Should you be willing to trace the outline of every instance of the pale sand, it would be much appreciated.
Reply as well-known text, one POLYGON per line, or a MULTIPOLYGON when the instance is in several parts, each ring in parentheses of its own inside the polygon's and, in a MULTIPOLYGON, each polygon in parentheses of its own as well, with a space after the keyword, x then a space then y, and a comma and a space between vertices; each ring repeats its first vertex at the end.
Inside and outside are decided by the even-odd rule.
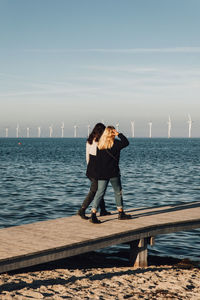
POLYGON ((116 266, 116 260, 108 261, 106 257, 103 262, 103 256, 95 253, 85 255, 76 258, 72 258, 60 263, 48 265, 42 267, 5 274, 0 274, 0 299, 4 300, 52 299, 50 300, 67 299, 136 299, 177 299, 200 300, 200 268, 196 266, 184 263, 160 265, 134 270, 125 262, 116 266))

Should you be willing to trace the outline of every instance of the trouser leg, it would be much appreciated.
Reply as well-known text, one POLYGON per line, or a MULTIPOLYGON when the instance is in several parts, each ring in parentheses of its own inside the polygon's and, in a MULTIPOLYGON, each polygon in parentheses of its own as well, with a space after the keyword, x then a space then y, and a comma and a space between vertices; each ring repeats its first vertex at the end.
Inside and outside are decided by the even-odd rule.
POLYGON ((107 180, 98 180, 98 188, 94 198, 92 209, 96 211, 97 211, 98 208, 101 200, 104 196, 107 186, 109 181, 107 180))
POLYGON ((85 209, 87 209, 90 204, 93 200, 95 195, 98 188, 98 180, 97 180, 93 178, 89 178, 91 182, 91 184, 89 192, 82 204, 82 208, 85 209))
POLYGON ((123 208, 123 204, 122 189, 121 180, 119 175, 118 177, 114 177, 110 179, 110 181, 114 190, 116 204, 117 208, 123 208))
POLYGON ((105 202, 103 197, 100 201, 100 202, 99 206, 101 211, 106 211, 105 202))

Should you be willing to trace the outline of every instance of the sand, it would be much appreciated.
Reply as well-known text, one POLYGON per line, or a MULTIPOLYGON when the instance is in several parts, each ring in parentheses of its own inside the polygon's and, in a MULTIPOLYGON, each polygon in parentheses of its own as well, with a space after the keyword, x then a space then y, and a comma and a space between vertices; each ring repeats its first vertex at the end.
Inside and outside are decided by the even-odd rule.
POLYGON ((55 263, 8 273, 0 274, 0 299, 5 300, 52 299, 50 300, 71 299, 157 299, 179 299, 200 300, 200 269, 197 265, 184 261, 180 261, 166 264, 158 263, 145 268, 140 268, 136 270, 129 266, 127 262, 116 263, 116 260, 110 260, 97 253, 92 253, 80 256, 55 263))

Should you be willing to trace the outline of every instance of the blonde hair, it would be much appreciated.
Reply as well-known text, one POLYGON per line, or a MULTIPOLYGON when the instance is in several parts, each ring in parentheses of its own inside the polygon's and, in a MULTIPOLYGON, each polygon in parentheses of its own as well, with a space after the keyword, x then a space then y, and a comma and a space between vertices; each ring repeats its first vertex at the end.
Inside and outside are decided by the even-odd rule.
POLYGON ((99 150, 109 149, 113 146, 115 137, 115 131, 114 133, 115 128, 112 126, 108 126, 104 131, 99 141, 98 146, 99 150))

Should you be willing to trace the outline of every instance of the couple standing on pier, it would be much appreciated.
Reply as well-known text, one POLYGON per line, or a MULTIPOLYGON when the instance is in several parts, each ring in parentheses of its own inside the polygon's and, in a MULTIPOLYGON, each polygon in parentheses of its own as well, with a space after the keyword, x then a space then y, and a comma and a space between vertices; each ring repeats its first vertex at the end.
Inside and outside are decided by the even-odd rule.
POLYGON ((111 182, 114 191, 116 204, 118 211, 118 220, 124 220, 129 219, 132 217, 123 211, 123 205, 122 190, 119 165, 120 153, 121 150, 129 145, 129 141, 127 139, 122 133, 118 133, 116 129, 112 126, 105 127, 105 125, 101 123, 97 123, 93 129, 87 140, 86 147, 86 153, 87 169, 86 176, 90 179, 91 183, 90 189, 88 194, 83 202, 81 207, 78 212, 79 216, 84 219, 90 219, 90 222, 97 224, 102 222, 97 218, 96 214, 99 207, 100 207, 100 216, 109 215, 111 213, 107 211, 105 207, 104 196, 109 182, 111 182), (91 213, 91 217, 89 218, 85 215, 85 211, 93 200, 93 203, 91 213))

